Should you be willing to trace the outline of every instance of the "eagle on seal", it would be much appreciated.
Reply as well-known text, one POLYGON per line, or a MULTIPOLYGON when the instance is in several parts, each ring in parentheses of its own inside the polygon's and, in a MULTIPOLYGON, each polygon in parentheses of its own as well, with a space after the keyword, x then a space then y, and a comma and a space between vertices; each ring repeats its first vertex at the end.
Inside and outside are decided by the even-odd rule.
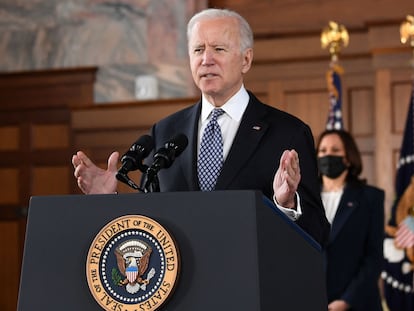
POLYGON ((143 276, 148 268, 150 256, 152 252, 152 248, 146 243, 141 240, 128 240, 119 245, 115 250, 115 252, 118 268, 122 275, 126 278, 121 281, 119 285, 126 285, 127 292, 136 293, 141 289, 145 289, 145 286, 149 283, 149 279, 144 279, 143 276))

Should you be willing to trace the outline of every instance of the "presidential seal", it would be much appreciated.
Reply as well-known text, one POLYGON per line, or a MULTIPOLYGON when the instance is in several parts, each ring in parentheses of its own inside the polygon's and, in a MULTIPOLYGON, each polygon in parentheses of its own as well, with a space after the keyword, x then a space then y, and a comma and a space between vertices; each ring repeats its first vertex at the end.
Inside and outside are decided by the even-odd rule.
POLYGON ((97 303, 105 310, 128 311, 147 311, 156 310, 164 304, 171 295, 178 279, 179 267, 179 256, 178 249, 172 237, 165 228, 151 218, 138 215, 128 215, 115 219, 102 228, 93 241, 89 249, 86 262, 86 273, 89 289, 97 303))

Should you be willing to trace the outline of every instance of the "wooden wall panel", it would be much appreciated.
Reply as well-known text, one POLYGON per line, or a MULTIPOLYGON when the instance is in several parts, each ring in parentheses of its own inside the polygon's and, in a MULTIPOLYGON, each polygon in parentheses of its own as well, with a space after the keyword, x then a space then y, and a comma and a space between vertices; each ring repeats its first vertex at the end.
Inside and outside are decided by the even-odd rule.
POLYGON ((351 87, 348 91, 349 113, 348 119, 351 121, 348 127, 348 130, 357 136, 365 135, 373 137, 375 130, 375 103, 373 90, 370 88, 366 88, 360 87, 355 89, 351 87))
POLYGON ((186 99, 152 101, 122 104, 116 104, 101 106, 95 106, 90 109, 75 109, 72 113, 72 126, 75 128, 90 129, 111 128, 116 129, 120 127, 125 128, 135 128, 139 127, 143 128, 147 128, 160 119, 180 109, 187 107, 188 105, 196 102, 199 98, 184 98, 186 99))
POLYGON ((97 106, 92 108, 74 109, 71 115, 71 123, 73 138, 73 150, 85 150, 96 162, 106 164, 107 158, 111 152, 118 151, 122 153, 129 149, 130 145, 142 135, 147 134, 153 124, 164 117, 174 112, 193 104, 197 102, 199 98, 188 98, 184 99, 151 101, 97 106))
MULTIPOLYGON (((57 167, 49 166, 41 166, 33 167, 31 171, 32 180, 31 183, 31 195, 59 195, 66 194, 70 192, 70 187, 69 185, 70 181, 71 173, 69 165, 57 167)), ((70 162, 69 156, 66 160, 66 162, 70 162)))
POLYGON ((117 146, 122 146, 126 147, 129 142, 130 145, 134 142, 141 136, 148 133, 150 127, 143 129, 135 129, 113 130, 100 130, 95 132, 93 131, 87 131, 77 134, 75 138, 75 145, 80 146, 87 146, 87 148, 102 148, 116 150, 117 146))
POLYGON ((10 151, 17 150, 19 147, 20 139, 19 141, 19 136, 20 132, 18 127, 14 126, 1 126, 0 129, 0 151, 10 151))
POLYGON ((366 179, 369 184, 374 184, 376 180, 375 171, 375 160, 374 156, 372 152, 368 152, 366 153, 362 152, 361 155, 362 159, 363 171, 361 175, 361 178, 366 179))
POLYGON ((0 202, 0 209, 2 205, 8 205, 19 204, 20 200, 19 189, 19 181, 20 183, 19 174, 19 170, 15 168, 0 168, 0 187, 1 191, 0 202))
POLYGON ((362 159, 363 170, 360 177, 366 179, 369 184, 374 185, 376 184, 376 177, 375 146, 374 142, 375 140, 375 103, 373 91, 371 87, 366 87, 361 86, 357 87, 350 87, 348 90, 348 120, 349 120, 347 128, 353 135, 360 151, 362 159))
POLYGON ((54 70, 0 74, 0 240, 0 277, 4 282, 0 283, 0 309, 6 311, 16 310, 18 287, 25 230, 25 218, 31 195, 50 195, 67 194, 73 192, 73 169, 70 164, 70 159, 72 152, 72 132, 70 128, 70 107, 80 107, 93 106, 93 91, 96 68, 54 70))
POLYGON ((85 67, 83 68, 72 68, 62 69, 42 70, 26 72, 0 73, 0 100, 2 110, 10 110, 46 107, 76 107, 89 106, 93 104, 93 88, 97 67, 85 67))
POLYGON ((375 162, 376 180, 375 184, 386 191, 385 206, 386 219, 388 219, 392 202, 394 186, 395 166, 392 155, 390 146, 392 146, 391 127, 391 88, 392 76, 390 70, 378 70, 376 73, 376 79, 375 98, 376 102, 375 125, 375 149, 376 155, 375 162))
POLYGON ((20 274, 20 262, 21 258, 20 249, 15 247, 20 243, 19 238, 19 234, 20 228, 18 223, 11 221, 0 221, 0 243, 2 251, 0 258, 0 278, 3 284, 0 291, 0 310, 16 310, 17 302, 19 280, 15 276, 20 274))
POLYGON ((403 134, 407 117, 412 86, 412 83, 409 81, 394 83, 391 90, 392 95, 392 113, 390 117, 392 118, 392 125, 391 129, 394 134, 403 134))
POLYGON ((268 0, 264 1, 250 0, 208 0, 210 6, 223 7, 234 9, 246 18, 251 25, 257 35, 263 36, 272 34, 279 35, 284 35, 301 33, 318 32, 331 20, 337 21, 344 24, 350 29, 361 29, 370 22, 387 19, 390 20, 400 20, 404 18, 406 14, 413 14, 414 6, 412 0, 400 0, 397 6, 395 1, 389 0, 369 0, 359 1, 355 0, 343 1, 337 1, 321 0, 317 1, 299 0, 268 0))
POLYGON ((69 126, 62 124, 33 124, 31 131, 31 135, 32 139, 31 141, 33 150, 69 148, 70 142, 70 130, 69 126))
POLYGON ((328 112, 329 107, 327 104, 327 93, 325 92, 309 90, 306 92, 304 89, 299 92, 289 92, 284 94, 285 102, 283 105, 284 110, 300 118, 311 127, 313 134, 315 138, 324 130, 324 126, 326 123, 328 112))

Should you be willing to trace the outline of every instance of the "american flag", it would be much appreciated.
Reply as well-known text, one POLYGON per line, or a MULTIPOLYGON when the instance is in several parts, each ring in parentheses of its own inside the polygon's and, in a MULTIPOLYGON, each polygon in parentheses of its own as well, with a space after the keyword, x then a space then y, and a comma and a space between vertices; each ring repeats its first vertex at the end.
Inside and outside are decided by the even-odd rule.
POLYGON ((406 218, 399 224, 398 229, 396 233, 395 242, 396 246, 400 248, 406 248, 414 246, 414 218, 413 216, 409 216, 406 218))
MULTIPOLYGON (((397 171, 395 185, 396 195, 391 212, 391 217, 388 223, 391 226, 398 228, 395 237, 387 236, 385 242, 393 238, 395 244, 398 240, 403 249, 407 245, 412 245, 412 240, 414 236, 412 218, 410 221, 409 214, 400 224, 397 224, 396 217, 398 204, 406 189, 410 186, 411 178, 414 174, 414 80, 405 127, 402 145, 400 151, 399 161, 397 167, 397 171)), ((384 294, 387 305, 390 311, 414 311, 414 295, 413 272, 409 267, 412 265, 405 251, 396 249, 392 252, 388 252, 384 242, 384 269, 382 273, 382 277, 384 281, 384 294), (400 254, 391 259, 399 250, 400 254)))
POLYGON ((333 64, 327 72, 326 76, 329 94, 330 106, 328 117, 326 125, 326 129, 330 130, 333 129, 343 129, 342 110, 342 98, 341 79, 341 75, 343 72, 343 68, 336 64, 333 64))

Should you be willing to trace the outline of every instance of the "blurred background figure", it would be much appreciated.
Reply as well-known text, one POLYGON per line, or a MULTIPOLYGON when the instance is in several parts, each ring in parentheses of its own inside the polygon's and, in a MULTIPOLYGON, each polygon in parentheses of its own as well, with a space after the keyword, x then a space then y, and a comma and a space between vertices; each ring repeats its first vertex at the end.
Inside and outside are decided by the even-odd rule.
POLYGON ((382 310, 380 292, 378 284, 383 256, 384 220, 384 190, 368 185, 365 180, 359 177, 362 171, 362 162, 359 150, 351 134, 344 130, 330 129, 321 133, 317 141, 317 155, 321 186, 321 195, 327 218, 331 225, 331 232, 328 244, 326 249, 328 310, 340 311, 345 310, 375 311, 382 310))

